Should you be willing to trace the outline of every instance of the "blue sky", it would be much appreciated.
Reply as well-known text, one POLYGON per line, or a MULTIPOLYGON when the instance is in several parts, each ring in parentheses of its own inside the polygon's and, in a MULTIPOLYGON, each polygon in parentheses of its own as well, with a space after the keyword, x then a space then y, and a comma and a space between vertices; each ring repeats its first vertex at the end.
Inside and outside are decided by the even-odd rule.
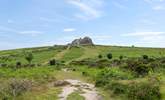
POLYGON ((76 38, 79 38, 85 36, 90 36, 96 44, 113 45, 130 45, 150 47, 165 47, 165 0, 0 0, 0 50, 9 49, 28 47, 43 46, 57 44, 66 44, 76 38))

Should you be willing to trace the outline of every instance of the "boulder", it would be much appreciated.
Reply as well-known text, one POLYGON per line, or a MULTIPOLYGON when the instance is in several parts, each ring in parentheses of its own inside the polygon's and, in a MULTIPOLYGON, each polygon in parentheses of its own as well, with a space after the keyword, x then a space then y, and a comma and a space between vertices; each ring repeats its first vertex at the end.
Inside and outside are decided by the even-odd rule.
POLYGON ((91 38, 89 37, 86 37, 82 38, 73 40, 71 44, 69 45, 74 46, 88 45, 94 45, 91 38))

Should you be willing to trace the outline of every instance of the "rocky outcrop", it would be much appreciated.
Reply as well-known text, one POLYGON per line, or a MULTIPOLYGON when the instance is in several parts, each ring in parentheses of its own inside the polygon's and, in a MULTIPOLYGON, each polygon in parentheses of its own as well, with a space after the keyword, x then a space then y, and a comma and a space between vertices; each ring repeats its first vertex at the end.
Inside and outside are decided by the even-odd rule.
POLYGON ((91 38, 89 37, 86 37, 82 38, 73 40, 71 44, 69 45, 74 46, 87 45, 94 45, 91 38))

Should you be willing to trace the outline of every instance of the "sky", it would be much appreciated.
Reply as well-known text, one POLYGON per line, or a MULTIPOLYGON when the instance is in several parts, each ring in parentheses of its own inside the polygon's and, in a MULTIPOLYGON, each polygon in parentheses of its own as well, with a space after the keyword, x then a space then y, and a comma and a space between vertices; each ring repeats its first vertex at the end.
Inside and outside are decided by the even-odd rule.
POLYGON ((82 37, 87 36, 91 37, 95 44, 110 45, 129 46, 133 45, 143 47, 165 47, 165 0, 0 0, 0 50, 12 49, 19 48, 30 47, 43 46, 47 46, 57 44, 66 44, 72 41, 73 39, 82 37))

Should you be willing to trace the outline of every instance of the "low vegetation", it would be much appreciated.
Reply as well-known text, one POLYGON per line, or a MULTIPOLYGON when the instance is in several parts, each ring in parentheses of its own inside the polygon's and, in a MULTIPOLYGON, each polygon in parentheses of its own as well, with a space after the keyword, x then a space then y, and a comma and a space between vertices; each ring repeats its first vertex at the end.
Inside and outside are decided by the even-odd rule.
MULTIPOLYGON (((18 100, 35 100, 58 100, 58 95, 60 92, 60 86, 55 86, 51 87, 51 83, 61 80, 69 78, 82 79, 89 82, 93 83, 98 89, 102 90, 106 94, 101 94, 106 96, 107 100, 111 99, 128 100, 163 100, 165 96, 165 49, 127 47, 103 46, 94 46, 72 47, 68 49, 66 46, 54 46, 52 47, 47 47, 31 48, 12 50, 4 51, 0 51, 0 99, 5 100, 9 100, 13 99, 18 100)), ((86 99, 77 93, 73 93, 68 96, 67 100, 84 100, 86 99)))

